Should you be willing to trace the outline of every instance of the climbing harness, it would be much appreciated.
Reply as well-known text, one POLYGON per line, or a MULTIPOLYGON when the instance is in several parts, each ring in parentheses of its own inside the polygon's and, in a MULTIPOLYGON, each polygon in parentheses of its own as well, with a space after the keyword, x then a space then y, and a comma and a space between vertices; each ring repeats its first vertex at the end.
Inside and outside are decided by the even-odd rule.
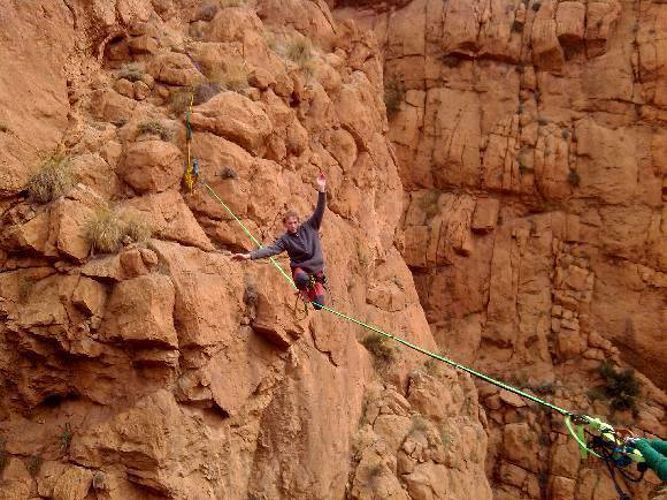
POLYGON ((590 454, 603 460, 609 472, 616 491, 620 500, 630 500, 630 496, 623 491, 617 480, 616 471, 624 479, 631 482, 638 482, 642 480, 647 468, 644 458, 639 450, 627 445, 626 441, 619 431, 615 430, 612 426, 599 419, 583 415, 565 416, 565 423, 568 430, 579 446, 581 455, 584 460, 590 454), (637 466, 638 474, 633 476, 625 469, 634 462, 637 466))
MULTIPOLYGON (((635 482, 640 481, 646 469, 644 458, 640 451, 627 445, 618 431, 598 418, 577 414, 503 382, 439 354, 430 351, 372 325, 345 314, 329 306, 311 301, 313 307, 326 311, 338 317, 398 343, 429 357, 445 363, 495 386, 561 414, 564 418, 566 428, 578 445, 583 459, 590 454, 603 460, 608 468, 620 500, 630 499, 617 483, 615 472, 619 472, 624 479, 635 482), (640 474, 632 477, 624 468, 636 462, 640 474)), ((184 178, 184 183, 191 193, 197 178, 213 199, 215 199, 238 224, 254 245, 261 249, 261 244, 238 217, 207 182, 199 178, 199 161, 191 162, 191 147, 192 131, 190 120, 193 97, 186 116, 186 131, 188 162, 184 178)), ((296 311, 299 299, 304 300, 304 314, 307 315, 308 304, 292 278, 282 267, 274 257, 269 257, 270 262, 297 292, 294 310, 296 311)), ((317 276, 310 274, 309 288, 318 282, 328 291, 326 276, 322 273, 317 276)))

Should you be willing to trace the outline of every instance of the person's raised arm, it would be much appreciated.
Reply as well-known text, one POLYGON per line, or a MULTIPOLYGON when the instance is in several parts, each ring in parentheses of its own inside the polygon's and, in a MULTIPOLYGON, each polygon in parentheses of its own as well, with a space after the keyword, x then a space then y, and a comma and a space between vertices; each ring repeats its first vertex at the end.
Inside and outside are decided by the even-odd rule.
POLYGON ((315 229, 319 229, 321 225, 324 212, 326 205, 326 179, 324 174, 320 173, 320 175, 316 178, 316 182, 318 190, 318 198, 317 205, 313 214, 308 220, 307 223, 315 229))

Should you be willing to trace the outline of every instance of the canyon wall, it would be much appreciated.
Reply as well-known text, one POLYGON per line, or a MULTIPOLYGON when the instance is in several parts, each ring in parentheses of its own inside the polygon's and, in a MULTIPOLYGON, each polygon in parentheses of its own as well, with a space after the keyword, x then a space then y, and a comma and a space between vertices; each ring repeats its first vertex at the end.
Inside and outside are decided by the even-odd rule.
MULTIPOLYGON (((420 299, 438 344, 453 356, 580 412, 602 415, 614 422, 664 436, 667 339, 663 328, 667 321, 667 171, 665 167, 665 52, 667 5, 661 2, 587 1, 465 1, 415 0, 411 2, 342 2, 336 15, 353 19, 375 33, 384 53, 386 102, 390 120, 390 135, 397 157, 407 205, 397 242, 414 276, 420 299), (617 411, 595 397, 601 361, 636 369, 643 388, 636 413, 617 411)), ((573 443, 566 444, 558 418, 552 421, 489 388, 480 386, 492 428, 488 470, 497 498, 593 498, 612 498, 616 495, 608 479, 592 480, 594 464, 577 464, 573 443), (514 436, 519 432, 536 443, 531 453, 517 454, 514 436)))

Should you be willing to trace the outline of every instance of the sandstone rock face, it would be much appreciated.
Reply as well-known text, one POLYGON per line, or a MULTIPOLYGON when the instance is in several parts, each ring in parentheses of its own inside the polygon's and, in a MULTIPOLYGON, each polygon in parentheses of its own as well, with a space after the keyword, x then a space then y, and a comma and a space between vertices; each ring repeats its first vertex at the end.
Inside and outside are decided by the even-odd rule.
MULTIPOLYGON (((664 80, 658 41, 664 32, 664 5, 655 3, 636 8, 618 1, 504 2, 415 0, 411 2, 340 2, 335 14, 339 20, 354 18, 375 34, 384 49, 384 89, 401 89, 386 96, 391 140, 397 156, 407 204, 397 242, 414 275, 420 299, 438 344, 457 358, 579 411, 596 413, 650 433, 664 433, 667 346, 663 340, 667 297, 664 260, 665 230, 664 110, 660 95, 664 80), (648 426, 590 396, 590 389, 602 384, 598 370, 602 361, 637 370, 642 386, 638 412, 660 416, 648 426)), ((558 424, 490 389, 481 398, 491 423, 487 467, 497 498, 612 498, 615 494, 608 478, 567 452, 558 424)), ((652 487, 645 484, 632 491, 635 498, 645 498, 652 487)))
MULTIPOLYGON (((487 445, 486 420, 473 382, 445 367, 433 366, 411 351, 377 343, 368 332, 327 313, 304 314, 290 287, 268 262, 234 263, 229 254, 253 246, 234 220, 200 182, 190 193, 180 183, 187 159, 198 158, 203 179, 258 238, 267 243, 281 232, 280 215, 291 206, 307 217, 314 205, 313 180, 320 170, 328 175, 329 203, 322 230, 334 307, 433 350, 437 348, 409 269, 395 245, 405 205, 382 102, 382 63, 375 37, 351 23, 337 23, 332 14, 333 1, 198 2, 189 0, 73 0, 25 5, 13 0, 0 9, 0 132, 4 152, 0 154, 0 454, 0 498, 108 499, 387 498, 492 498, 484 475, 487 445), (55 200, 38 204, 22 191, 43 152, 56 146, 70 160, 75 187, 55 200), (187 147, 184 115, 194 93, 191 148, 187 147), (92 256, 92 237, 97 247, 108 238, 118 250, 92 256)), ((495 234, 499 205, 449 197, 441 202, 468 214, 468 227, 443 221, 459 239, 439 257, 429 253, 425 262, 471 253, 469 226, 481 234, 495 234)))
POLYGON ((159 192, 171 188, 177 187, 182 177, 183 165, 181 152, 175 145, 155 140, 150 140, 133 144, 127 149, 124 161, 120 171, 124 181, 140 193, 149 192, 159 192))

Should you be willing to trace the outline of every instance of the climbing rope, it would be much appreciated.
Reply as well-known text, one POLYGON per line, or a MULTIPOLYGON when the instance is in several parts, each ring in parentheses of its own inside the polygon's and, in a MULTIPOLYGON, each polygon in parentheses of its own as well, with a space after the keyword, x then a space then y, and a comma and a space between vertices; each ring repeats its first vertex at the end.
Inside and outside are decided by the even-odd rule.
POLYGON ((197 160, 195 160, 193 165, 191 154, 192 128, 190 119, 191 117, 194 97, 194 93, 190 97, 190 102, 186 114, 186 137, 187 159, 186 170, 183 177, 183 181, 189 193, 192 193, 196 179, 199 174, 199 165, 197 160))

